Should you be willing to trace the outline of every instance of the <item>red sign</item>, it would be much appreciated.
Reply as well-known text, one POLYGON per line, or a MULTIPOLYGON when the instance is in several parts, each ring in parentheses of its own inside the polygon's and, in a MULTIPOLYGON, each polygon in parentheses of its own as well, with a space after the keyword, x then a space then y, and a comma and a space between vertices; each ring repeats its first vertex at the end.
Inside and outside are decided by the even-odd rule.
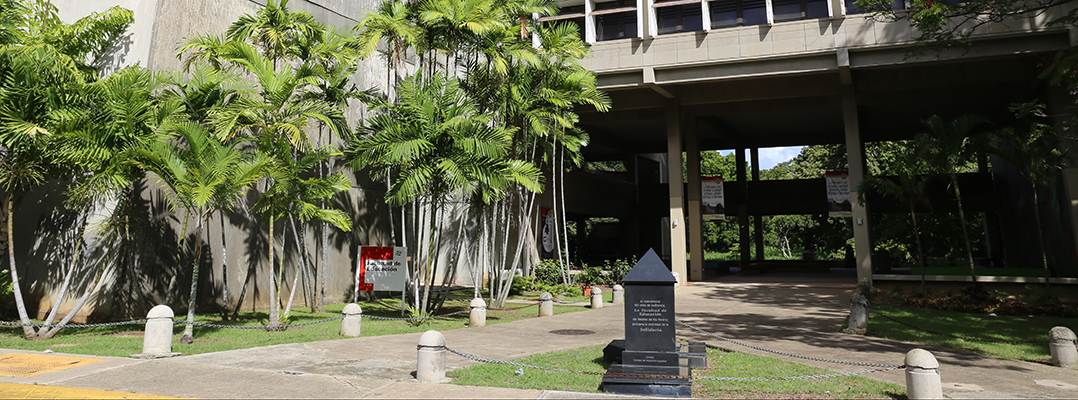
POLYGON ((357 290, 368 291, 373 290, 373 284, 365 282, 365 271, 368 260, 394 260, 394 247, 361 246, 360 251, 360 256, 358 272, 357 290))

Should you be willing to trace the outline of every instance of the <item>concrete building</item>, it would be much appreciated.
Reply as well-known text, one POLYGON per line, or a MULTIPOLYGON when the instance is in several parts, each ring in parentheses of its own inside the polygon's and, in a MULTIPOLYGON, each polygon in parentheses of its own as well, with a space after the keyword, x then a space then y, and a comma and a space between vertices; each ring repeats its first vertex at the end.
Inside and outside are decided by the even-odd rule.
MULTIPOLYGON (((543 20, 570 20, 579 24, 593 54, 583 64, 598 75, 599 88, 609 92, 614 109, 606 114, 581 109, 581 125, 593 139, 584 152, 589 160, 623 160, 630 173, 612 177, 573 173, 568 178, 567 210, 572 217, 619 216, 622 254, 642 254, 648 247, 660 248, 684 281, 703 278, 703 263, 688 263, 685 259, 703 260, 699 150, 733 149, 739 158, 738 181, 725 183, 727 213, 739 216, 741 242, 742 260, 762 259, 762 238, 749 238, 749 223, 759 226, 761 215, 825 213, 824 187, 817 181, 749 181, 746 160, 765 147, 840 143, 847 145, 851 187, 863 178, 864 142, 911 138, 919 129, 920 120, 932 114, 999 113, 1016 100, 1044 98, 1057 108, 1070 98, 1037 80, 1041 58, 1071 47, 1076 38, 1074 28, 1045 24, 1071 8, 1055 7, 1041 14, 976 27, 970 48, 915 57, 907 56, 915 34, 907 23, 868 22, 848 1, 830 0, 567 0, 559 16, 536 16, 543 20)), ((221 34, 240 15, 256 12, 263 0, 53 0, 65 22, 116 5, 135 10, 135 23, 112 69, 138 64, 156 71, 181 67, 174 50, 183 38, 198 34, 221 34)), ((169 217, 161 194, 147 189, 140 204, 149 216, 136 235, 147 244, 126 267, 111 272, 80 320, 92 314, 139 316, 184 282, 185 267, 149 274, 133 265, 174 265, 175 244, 180 217, 169 217)), ((265 308, 271 278, 261 266, 265 243, 248 232, 258 226, 256 217, 240 212, 210 221, 200 306, 233 309, 245 295, 242 310, 265 308)), ((330 301, 348 300, 358 244, 390 245, 390 211, 382 201, 381 184, 356 175, 353 189, 339 205, 353 215, 356 229, 349 233, 331 232, 327 293, 330 301)), ((17 257, 33 266, 23 277, 40 316, 51 307, 57 291, 55 275, 69 258, 71 235, 45 235, 71 226, 71 216, 27 213, 17 216, 15 226, 33 227, 33 235, 16 235, 17 257)), ((1067 169, 1057 197, 1059 227, 1053 250, 1059 276, 1075 276, 1078 205, 1078 168, 1067 169)), ((349 29, 376 0, 291 0, 288 7, 309 12, 323 23, 349 29)), ((858 278, 889 279, 872 272, 869 210, 853 202, 853 227, 858 278)), ((992 176, 982 173, 962 177, 971 187, 967 209, 1002 214, 992 176)), ((385 62, 374 59, 363 62, 354 78, 358 88, 385 87, 385 62)), ((59 205, 58 191, 45 190, 27 199, 45 210, 59 205)), ((365 117, 358 104, 347 112, 352 125, 365 117)), ((1002 218, 997 229, 1006 233, 1016 222, 1002 218)), ((471 284, 471 273, 458 275, 464 284, 471 284)), ((554 200, 546 197, 539 206, 550 207, 554 200)), ((88 285, 86 275, 76 285, 88 285)))
MULTIPOLYGON (((737 181, 725 183, 726 213, 739 216, 742 262, 763 259, 760 216, 826 213, 823 181, 758 181, 758 170, 746 171, 746 152, 756 161, 761 147, 846 144, 851 189, 864 178, 864 142, 909 139, 922 130, 920 121, 934 114, 955 117, 963 114, 1002 115, 1010 103, 1042 99, 1059 115, 1071 96, 1047 85, 1038 78, 1045 60, 1075 44, 1075 28, 1046 24, 1076 7, 1073 2, 1020 18, 968 26, 972 31, 970 47, 910 56, 916 34, 907 21, 891 23, 869 21, 847 0, 619 0, 613 1, 571 0, 562 2, 562 14, 542 19, 575 21, 593 52, 583 65, 598 74, 599 88, 609 92, 613 111, 598 114, 582 108, 581 124, 593 142, 584 152, 589 160, 622 160, 630 171, 619 180, 578 174, 568 193, 586 194, 569 199, 569 212, 578 216, 620 216, 623 232, 634 232, 641 242, 629 245, 629 252, 639 255, 649 247, 665 247, 674 271, 693 281, 703 278, 703 264, 684 259, 703 260, 699 151, 733 149, 739 161, 737 181), (749 236, 749 224, 756 225, 756 237, 749 236)), ((993 217, 992 229, 1001 232, 1011 265, 1022 265, 1021 249, 1035 248, 1027 206, 1001 200, 1017 198, 1018 189, 996 171, 961 176, 967 212, 984 212, 993 217)), ((1067 168, 1048 202, 1057 227, 1051 230, 1049 251, 1054 276, 1075 277, 1078 204, 1078 168, 1067 168)), ((903 279, 895 276, 873 273, 870 211, 853 200, 853 228, 858 279, 903 279)), ((952 211, 954 205, 942 200, 936 211, 952 211)))

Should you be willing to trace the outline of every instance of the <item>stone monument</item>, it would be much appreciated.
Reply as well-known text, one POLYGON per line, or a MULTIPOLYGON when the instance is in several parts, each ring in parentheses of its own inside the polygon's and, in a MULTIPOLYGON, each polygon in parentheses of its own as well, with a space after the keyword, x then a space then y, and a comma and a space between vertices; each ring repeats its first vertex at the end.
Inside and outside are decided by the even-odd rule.
POLYGON ((608 369, 602 380, 602 389, 607 392, 622 394, 682 397, 691 397, 692 378, 689 360, 678 352, 679 346, 675 338, 674 286, 677 280, 653 250, 649 250, 624 278, 625 296, 624 314, 625 336, 624 344, 614 342, 604 350, 604 358, 613 363, 608 369))

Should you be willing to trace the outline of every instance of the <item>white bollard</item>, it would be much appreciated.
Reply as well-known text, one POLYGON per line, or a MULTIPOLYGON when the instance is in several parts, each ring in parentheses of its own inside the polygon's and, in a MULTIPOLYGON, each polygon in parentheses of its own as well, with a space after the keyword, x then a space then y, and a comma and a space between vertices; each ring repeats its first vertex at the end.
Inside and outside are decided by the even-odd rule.
POLYGON ((614 284, 612 291, 612 304, 617 304, 624 303, 624 288, 619 284, 614 284))
POLYGON ((469 326, 476 327, 485 326, 486 318, 486 302, 481 298, 473 298, 470 303, 469 326))
POLYGON ((539 312, 538 316, 541 317, 550 316, 554 315, 553 308, 553 299, 552 295, 548 292, 543 292, 540 296, 539 308, 539 312))
POLYGON ((673 277, 674 275, 675 281, 676 281, 674 285, 675 289, 681 286, 682 285, 682 281, 679 273, 677 272, 672 272, 673 277))
POLYGON ((1066 327, 1058 326, 1051 329, 1049 333, 1050 341, 1050 349, 1052 364, 1058 367, 1072 369, 1078 368, 1078 347, 1075 346, 1078 339, 1073 331, 1066 327))
POLYGON ((339 334, 350 337, 358 337, 361 335, 362 315, 362 309, 357 303, 351 303, 346 305, 342 311, 343 317, 339 334))
POLYGON ((429 330, 420 337, 417 348, 418 348, 416 379, 421 382, 442 382, 446 380, 445 372, 446 356, 446 352, 445 348, 446 344, 444 336, 440 333, 433 330, 429 330))
POLYGON ((913 349, 906 354, 905 361, 905 373, 908 399, 912 400, 929 399, 943 399, 940 371, 938 362, 934 356, 928 351, 921 349, 913 349))
POLYGON ((143 349, 142 353, 133 355, 131 357, 140 358, 159 358, 176 356, 180 354, 172 352, 173 323, 174 312, 169 306, 163 305, 157 305, 150 310, 147 315, 147 321, 145 327, 143 349))
POLYGON ((591 300, 591 309, 603 308, 603 303, 602 290, 597 287, 592 289, 591 300))

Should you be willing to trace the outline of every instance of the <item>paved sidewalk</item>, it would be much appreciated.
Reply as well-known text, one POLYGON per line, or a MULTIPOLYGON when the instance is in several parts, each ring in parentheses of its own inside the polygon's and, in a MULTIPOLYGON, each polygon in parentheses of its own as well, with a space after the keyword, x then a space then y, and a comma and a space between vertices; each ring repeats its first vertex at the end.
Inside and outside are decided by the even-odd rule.
MULTIPOLYGON (((26 379, 0 378, 0 397, 6 397, 4 382, 193 398, 512 398, 516 399, 612 397, 608 395, 418 383, 412 376, 415 368, 416 346, 420 333, 273 346, 156 360, 141 360, 102 357, 105 361, 26 379)), ((676 310, 679 319, 703 330, 757 346, 795 354, 841 360, 902 365, 905 353, 916 346, 908 343, 837 333, 847 314, 849 292, 854 286, 817 280, 789 283, 696 283, 677 289, 676 310)), ((607 305, 603 308, 503 324, 443 332, 449 348, 499 359, 511 359, 539 353, 601 345, 624 335, 622 305, 607 305), (591 335, 571 336, 551 334, 555 329, 585 329, 597 332, 591 335)), ((955 398, 1078 398, 1078 371, 936 348, 927 348, 940 360, 945 394, 955 398)), ((678 327, 678 336, 733 350, 774 356, 678 327)), ((776 356, 784 359, 841 372, 860 371, 863 367, 776 356)), ((905 386, 903 371, 899 370, 863 376, 905 386)), ((447 353, 449 368, 473 365, 471 361, 447 353)), ((0 354, 20 351, 0 350, 0 354)))

